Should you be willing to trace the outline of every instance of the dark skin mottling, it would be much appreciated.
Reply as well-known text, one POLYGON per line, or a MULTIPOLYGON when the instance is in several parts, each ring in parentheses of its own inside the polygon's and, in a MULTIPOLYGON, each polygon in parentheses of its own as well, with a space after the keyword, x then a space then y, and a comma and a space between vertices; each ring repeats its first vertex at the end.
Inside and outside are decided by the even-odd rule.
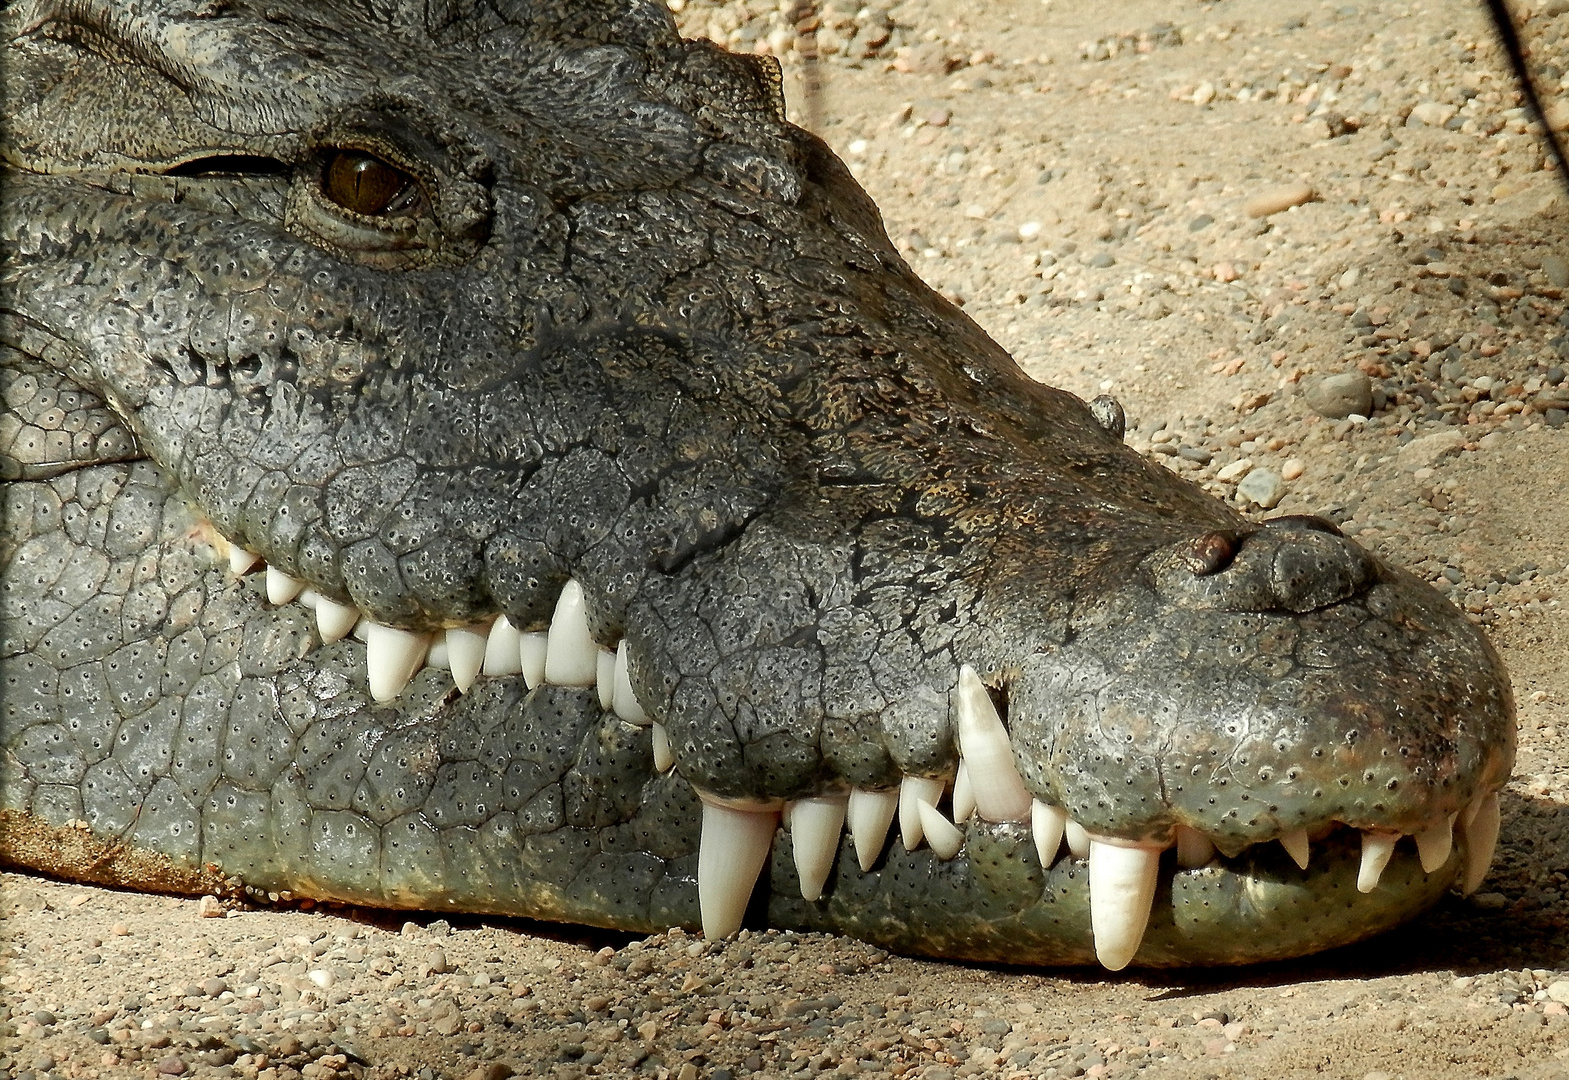
MULTIPOLYGON (((1514 758, 1514 713, 1505 673, 1487 641, 1436 593, 1311 520, 1257 525, 1121 445, 1121 410, 1031 382, 975 324, 924 285, 890 246, 876 209, 822 142, 785 122, 771 63, 680 40, 655 3, 32 3, 7 7, 0 331, 6 406, 1 777, 5 809, 33 830, 70 827, 184 867, 212 867, 255 888, 400 907, 486 910, 645 930, 696 921, 696 787, 719 796, 786 799, 951 772, 957 757, 949 694, 967 663, 996 691, 1026 785, 1095 832, 1158 841, 1186 824, 1241 861, 1179 875, 1174 888, 1237 890, 1247 849, 1296 828, 1417 830, 1503 784, 1514 758), (543 630, 568 579, 582 583, 596 640, 627 643, 637 699, 669 732, 678 772, 654 772, 647 737, 582 691, 490 677, 459 698, 444 672, 426 670, 389 706, 370 701, 360 643, 319 644, 303 608, 270 606, 220 565, 216 533, 387 626, 432 631, 503 615, 523 630, 543 630)), ((847 841, 821 903, 791 899, 788 843, 777 843, 754 910, 777 923, 839 929, 916 952, 1052 964, 1089 958, 1083 879, 1066 860, 1046 875, 1017 827, 971 824, 966 850, 949 864, 898 843, 864 876, 847 841)), ((1312 908, 1356 870, 1338 839, 1307 873, 1264 860, 1289 905, 1220 904, 1203 934, 1155 921, 1141 963, 1242 963, 1353 941, 1422 911, 1455 879, 1461 855, 1427 876, 1403 848, 1377 898, 1312 908)), ((177 888, 125 860, 124 884, 177 888)), ((0 842, 6 860, 32 866, 39 846, 0 842)), ((54 865, 49 872, 98 880, 88 866, 54 865)))

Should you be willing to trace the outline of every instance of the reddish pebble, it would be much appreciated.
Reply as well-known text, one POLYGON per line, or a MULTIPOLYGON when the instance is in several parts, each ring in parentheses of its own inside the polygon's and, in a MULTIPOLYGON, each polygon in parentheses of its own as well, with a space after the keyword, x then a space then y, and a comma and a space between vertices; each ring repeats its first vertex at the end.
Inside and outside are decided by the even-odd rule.
POLYGON ((176 1055, 168 1055, 158 1060, 156 1068, 157 1073, 161 1075, 176 1076, 182 1075, 188 1070, 184 1061, 176 1055))

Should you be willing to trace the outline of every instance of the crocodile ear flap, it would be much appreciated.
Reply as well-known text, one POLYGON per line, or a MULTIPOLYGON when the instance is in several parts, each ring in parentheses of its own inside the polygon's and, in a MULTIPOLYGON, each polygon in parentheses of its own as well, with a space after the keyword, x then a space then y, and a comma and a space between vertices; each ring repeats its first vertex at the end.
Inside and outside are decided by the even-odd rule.
POLYGON ((750 65, 756 76, 759 87, 763 93, 766 103, 780 123, 788 123, 782 68, 779 60, 772 56, 740 54, 738 58, 750 65))

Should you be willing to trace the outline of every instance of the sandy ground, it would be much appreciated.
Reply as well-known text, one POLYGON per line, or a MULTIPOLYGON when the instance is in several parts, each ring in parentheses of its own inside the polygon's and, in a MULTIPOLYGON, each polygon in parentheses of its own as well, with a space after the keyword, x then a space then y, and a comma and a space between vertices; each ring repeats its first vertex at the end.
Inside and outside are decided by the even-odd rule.
MULTIPOLYGON (((890 233, 918 270, 1010 349, 1033 375, 1087 397, 1110 391, 1128 408, 1131 444, 1254 511, 1326 513, 1384 556, 1429 578, 1488 629, 1511 669, 1522 722, 1519 766, 1504 799, 1501 851, 1483 891, 1364 947, 1263 969, 1159 975, 998 971, 889 957, 851 940, 759 933, 716 947, 676 933, 644 941, 519 923, 435 922, 344 910, 245 910, 205 919, 196 903, 5 877, 0 1066, 11 1076, 216 1075, 272 1080, 340 1076, 640 1075, 689 1079, 749 1075, 1289 1077, 1559 1077, 1569 1072, 1569 948, 1563 894, 1569 863, 1563 663, 1569 639, 1569 505, 1559 494, 1569 459, 1569 384, 1560 388, 1568 214, 1476 6, 1455 2, 1350 6, 1278 0, 1127 2, 1094 10, 1065 3, 910 0, 885 12, 827 9, 818 30, 820 92, 808 109, 796 56, 785 64, 793 107, 835 146, 883 207, 890 233), (1360 370, 1371 417, 1334 418, 1318 380, 1360 370)), ((745 49, 789 50, 776 5, 690 2, 678 14, 684 29, 745 49)), ((1567 4, 1536 2, 1527 37, 1549 86, 1563 78, 1567 4)))

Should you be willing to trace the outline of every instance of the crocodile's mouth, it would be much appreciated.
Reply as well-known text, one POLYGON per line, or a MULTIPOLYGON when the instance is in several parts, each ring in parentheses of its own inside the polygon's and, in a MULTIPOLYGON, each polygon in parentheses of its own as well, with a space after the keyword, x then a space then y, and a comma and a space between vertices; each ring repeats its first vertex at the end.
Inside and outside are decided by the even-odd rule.
MULTIPOLYGON (((1174 909, 1155 921, 1174 927, 1198 921, 1183 905, 1210 906, 1230 888, 1260 900, 1284 886, 1301 926, 1317 926, 1303 898, 1318 892, 1331 910, 1355 909, 1350 887, 1363 896, 1378 890, 1389 865, 1404 853, 1394 891, 1415 891, 1431 902, 1452 882, 1465 894, 1478 888, 1493 859, 1500 824, 1498 791, 1480 792, 1461 811, 1443 814, 1415 833, 1358 828, 1333 820, 1239 846, 1180 824, 1164 839, 1135 841, 1087 831, 1066 809, 1033 796, 1020 777, 1006 721, 1006 696, 991 694, 972 668, 965 666, 952 693, 957 727, 957 764, 940 776, 905 775, 896 787, 866 789, 848 786, 795 799, 722 797, 692 788, 702 805, 697 884, 703 932, 723 938, 740 929, 759 878, 780 842, 804 903, 821 902, 831 875, 876 874, 896 841, 905 859, 924 848, 940 864, 970 857, 975 842, 992 846, 1027 835, 1041 872, 1059 877, 1062 894, 1078 889, 1096 959, 1112 971, 1128 966, 1141 947, 1158 897, 1174 909), (1264 856, 1265 846, 1277 846, 1301 874, 1282 887, 1280 856, 1264 856), (854 859, 839 857, 845 839, 854 859)), ((633 690, 627 641, 597 642, 591 633, 583 589, 575 580, 563 587, 548 626, 519 629, 504 616, 430 632, 409 631, 379 623, 353 605, 329 598, 208 526, 204 534, 236 579, 255 575, 271 606, 295 604, 310 611, 322 644, 352 638, 364 644, 366 689, 377 703, 393 703, 420 672, 447 673, 453 695, 467 694, 484 678, 520 677, 530 692, 541 685, 593 693, 600 708, 646 733, 653 774, 679 776, 678 757, 665 725, 653 718, 633 690)), ((1258 910, 1276 916, 1273 903, 1259 902, 1258 910)))

